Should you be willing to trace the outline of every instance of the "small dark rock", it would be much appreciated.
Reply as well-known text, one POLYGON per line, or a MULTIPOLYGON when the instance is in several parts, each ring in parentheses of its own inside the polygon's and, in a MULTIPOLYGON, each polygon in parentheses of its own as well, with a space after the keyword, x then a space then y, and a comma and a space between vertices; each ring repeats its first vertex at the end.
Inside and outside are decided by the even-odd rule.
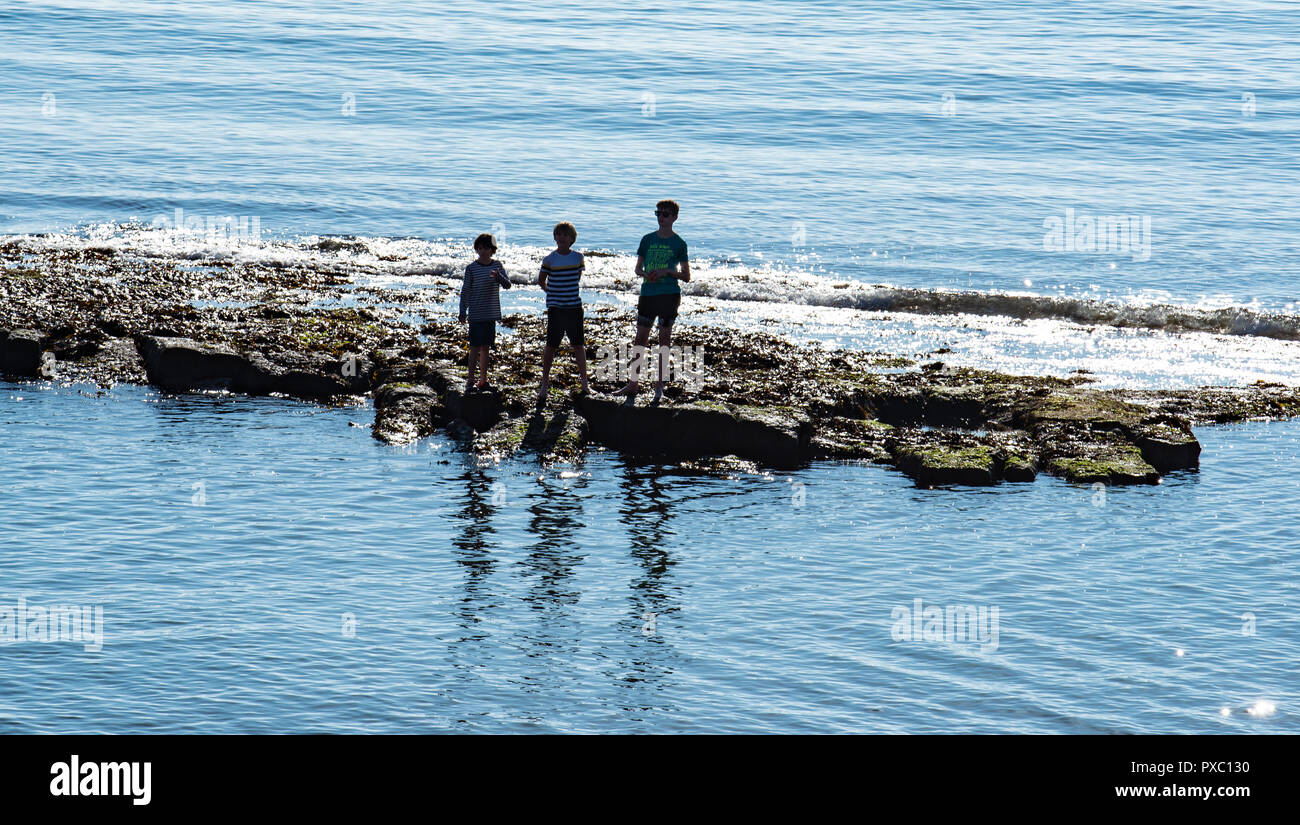
POLYGON ((28 329, 12 331, 0 331, 0 373, 18 377, 35 377, 40 375, 43 355, 42 338, 38 332, 28 329))

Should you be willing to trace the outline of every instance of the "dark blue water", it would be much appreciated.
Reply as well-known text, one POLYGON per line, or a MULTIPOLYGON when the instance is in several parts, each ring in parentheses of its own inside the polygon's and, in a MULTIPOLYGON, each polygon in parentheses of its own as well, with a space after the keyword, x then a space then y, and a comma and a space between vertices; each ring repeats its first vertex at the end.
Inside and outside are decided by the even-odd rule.
POLYGON ((75 388, 0 384, 3 537, 0 604, 103 606, 102 650, 90 653, 78 641, 23 641, 1 647, 0 728, 7 732, 855 731, 886 732, 1298 732, 1295 509, 1300 422, 1204 428, 1201 472, 1171 475, 1161 486, 1098 491, 1050 479, 992 489, 922 490, 885 468, 821 463, 790 475, 707 478, 597 452, 578 470, 545 469, 525 457, 483 469, 441 437, 401 450, 369 438, 370 408, 333 409, 283 400, 169 395, 123 385, 99 398, 75 388), (926 605, 998 608, 996 644, 894 639, 895 609, 926 605))
POLYGON ((1293 56, 1300 25, 1286 2, 1064 5, 1054 2, 925 3, 715 2, 629 8, 606 1, 567 3, 563 13, 528 2, 452 2, 419 8, 383 2, 189 4, 66 0, 0 8, 0 231, 23 232, 186 214, 256 216, 275 237, 335 233, 465 239, 492 228, 513 244, 547 245, 556 220, 574 220, 583 246, 629 251, 653 225, 653 202, 666 196, 683 202, 680 230, 698 256, 795 267, 868 282, 1239 303, 1295 310, 1298 241, 1291 218, 1299 165, 1300 93, 1293 56), (1070 208, 1089 216, 1145 216, 1151 220, 1149 257, 1045 251, 1043 223, 1070 208))
MULTIPOLYGON (((829 293, 833 281, 1296 309, 1295 150, 1300 131, 1296 9, 1288 3, 1069 6, 1050 2, 702 3, 630 9, 615 3, 442 3, 419 11, 385 2, 199 4, 66 1, 0 7, 0 233, 72 232, 40 243, 95 243, 182 257, 286 258, 352 273, 357 284, 427 285, 468 261, 467 239, 493 230, 512 272, 529 273, 561 218, 579 225, 580 247, 621 253, 591 260, 589 300, 626 302, 632 251, 659 197, 677 198, 700 281, 723 278, 746 302, 687 297, 685 323, 729 325, 1016 372, 1063 374, 1086 368, 1108 387, 1297 381, 1294 342, 962 316, 887 317, 800 300, 799 285, 829 293), (1150 218, 1149 253, 1048 251, 1044 223, 1070 209, 1081 215, 1150 218), (139 231, 175 214, 259 218, 263 239, 210 244, 139 231), (372 256, 309 252, 322 234, 366 235, 372 256)), ((400 450, 370 439, 371 412, 268 399, 166 396, 143 388, 0 384, 0 634, 16 640, 0 649, 0 730, 8 732, 532 731, 1297 732, 1298 422, 1201 428, 1202 467, 1151 488, 1096 490, 1051 479, 990 489, 921 490, 887 468, 822 463, 790 475, 706 478, 597 451, 579 468, 545 468, 525 457, 483 469, 440 436, 400 450), (921 605, 997 610, 997 643, 901 639, 896 615, 921 605), (103 608, 102 650, 4 623, 26 606, 103 608)), ((540 293, 528 287, 510 292, 511 311, 537 311, 540 293)))

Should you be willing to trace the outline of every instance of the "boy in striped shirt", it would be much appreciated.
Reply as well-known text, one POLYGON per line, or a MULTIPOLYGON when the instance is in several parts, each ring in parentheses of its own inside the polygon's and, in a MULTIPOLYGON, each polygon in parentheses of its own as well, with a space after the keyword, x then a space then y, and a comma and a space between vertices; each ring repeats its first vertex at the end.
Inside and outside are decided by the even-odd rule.
POLYGON ((543 354, 541 382, 537 398, 538 409, 545 405, 549 387, 549 374, 555 353, 566 334, 573 349, 581 380, 581 392, 585 394, 589 392, 582 304, 579 291, 580 278, 585 267, 583 255, 570 249, 576 241, 576 228, 570 222, 561 222, 554 227, 553 234, 557 248, 543 259, 539 276, 539 284, 546 293, 547 317, 546 345, 543 354))
POLYGON ((477 386, 481 389, 488 387, 487 377, 490 346, 495 342, 495 322, 501 319, 499 288, 511 289, 511 284, 501 263, 491 258, 497 247, 494 237, 488 233, 482 233, 476 239, 473 246, 479 258, 466 266, 460 297, 459 318, 461 322, 469 321, 469 371, 465 389, 466 394, 473 389, 475 369, 481 358, 480 379, 477 386))

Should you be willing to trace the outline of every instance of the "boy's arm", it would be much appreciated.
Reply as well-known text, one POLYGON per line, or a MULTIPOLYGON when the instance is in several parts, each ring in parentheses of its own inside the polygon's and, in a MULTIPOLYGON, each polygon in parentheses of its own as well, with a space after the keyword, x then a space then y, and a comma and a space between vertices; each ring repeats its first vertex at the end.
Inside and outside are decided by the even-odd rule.
POLYGON ((543 292, 547 291, 547 280, 550 273, 549 268, 544 261, 539 272, 538 283, 543 292))
POLYGON ((466 318, 469 290, 471 276, 467 265, 463 278, 460 296, 458 319, 463 322, 466 318))
POLYGON ((679 240, 681 248, 679 254, 680 272, 675 272, 674 275, 679 281, 689 282, 691 277, 689 262, 689 256, 688 247, 684 241, 679 240))
POLYGON ((508 289, 512 288, 512 284, 509 279, 502 265, 498 263, 496 267, 493 271, 494 278, 503 289, 508 289))

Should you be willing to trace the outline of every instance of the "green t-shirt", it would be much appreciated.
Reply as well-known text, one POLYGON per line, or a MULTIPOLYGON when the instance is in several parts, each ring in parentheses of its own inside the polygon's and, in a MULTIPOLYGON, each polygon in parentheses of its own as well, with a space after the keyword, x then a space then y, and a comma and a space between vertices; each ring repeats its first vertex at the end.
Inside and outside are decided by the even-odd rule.
MULTIPOLYGON (((662 268, 673 267, 679 264, 688 262, 687 243, 675 233, 668 238, 661 238, 656 231, 642 237, 638 250, 638 256, 644 256, 644 269, 648 272, 662 268)), ((668 294, 679 294, 681 290, 677 277, 665 277, 655 281, 643 279, 639 295, 646 296, 668 294)))

